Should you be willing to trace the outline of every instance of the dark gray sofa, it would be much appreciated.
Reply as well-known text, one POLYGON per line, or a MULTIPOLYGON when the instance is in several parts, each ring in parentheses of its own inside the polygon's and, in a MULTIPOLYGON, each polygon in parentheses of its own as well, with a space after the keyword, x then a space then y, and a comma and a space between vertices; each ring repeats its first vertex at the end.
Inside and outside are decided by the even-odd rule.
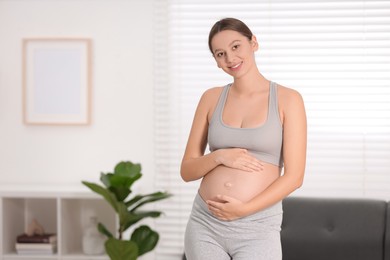
MULTIPOLYGON (((284 215, 281 236, 282 240, 283 260, 390 260, 390 207, 388 202, 379 200, 365 199, 329 198, 318 198, 290 197, 283 201, 284 215)), ((184 255, 183 260, 186 259, 184 255)))
POLYGON ((390 210, 389 205, 386 201, 365 199, 307 198, 290 197, 283 201, 284 216, 281 235, 282 237, 283 260, 390 260, 390 210))

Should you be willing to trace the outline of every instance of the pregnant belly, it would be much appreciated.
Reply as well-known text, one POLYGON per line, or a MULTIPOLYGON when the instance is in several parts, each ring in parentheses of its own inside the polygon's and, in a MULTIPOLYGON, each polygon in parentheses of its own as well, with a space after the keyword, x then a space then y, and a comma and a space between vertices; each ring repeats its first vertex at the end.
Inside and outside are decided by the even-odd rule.
POLYGON ((216 195, 228 195, 244 202, 249 201, 264 190, 280 176, 280 171, 279 167, 269 164, 264 164, 264 170, 257 172, 248 172, 223 166, 218 166, 206 175, 202 180, 199 190, 201 197, 205 200, 216 200, 216 195))

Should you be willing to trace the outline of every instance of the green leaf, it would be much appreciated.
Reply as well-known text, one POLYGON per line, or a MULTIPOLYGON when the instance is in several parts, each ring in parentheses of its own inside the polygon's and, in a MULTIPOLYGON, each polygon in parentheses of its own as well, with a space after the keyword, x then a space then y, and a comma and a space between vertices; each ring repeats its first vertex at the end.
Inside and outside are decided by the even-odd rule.
POLYGON ((116 165, 114 169, 114 173, 106 173, 108 174, 101 173, 100 180, 110 191, 114 193, 118 201, 124 201, 128 196, 131 192, 131 187, 134 183, 136 181, 142 177, 141 170, 141 164, 134 164, 131 162, 127 161, 125 162, 121 162, 116 165))
POLYGON ((136 243, 132 241, 119 240, 114 238, 110 238, 105 242, 105 246, 106 252, 109 256, 111 260, 136 260, 138 255, 138 247, 136 243))
POLYGON ((166 192, 157 192, 153 193, 145 195, 138 195, 136 200, 133 199, 125 204, 129 207, 132 204, 136 204, 130 209, 129 210, 133 212, 134 211, 145 204, 157 201, 171 197, 173 195, 166 192))
POLYGON ((139 164, 135 164, 129 161, 122 161, 117 164, 114 169, 114 174, 127 176, 131 177, 132 175, 133 177, 141 173, 141 165, 139 164))
POLYGON ((104 197, 109 204, 113 207, 116 212, 118 212, 118 206, 117 204, 118 202, 115 195, 105 188, 97 184, 89 182, 83 181, 82 182, 82 183, 96 193, 97 193, 104 197))
POLYGON ((101 182, 105 185, 105 187, 109 188, 111 186, 110 177, 113 174, 111 173, 106 173, 108 174, 101 173, 100 178, 101 182))
POLYGON ((100 179, 103 184, 114 192, 118 200, 123 201, 131 192, 131 187, 133 183, 142 177, 141 170, 141 164, 134 164, 129 161, 121 162, 116 165, 114 169, 114 173, 106 173, 108 174, 101 173, 100 179))
POLYGON ((138 248, 138 256, 140 256, 152 250, 156 247, 157 244, 159 239, 159 234, 151 229, 147 226, 143 225, 134 230, 131 237, 131 241, 133 241, 137 244, 138 248))
POLYGON ((142 177, 140 173, 133 176, 134 175, 124 175, 109 173, 101 173, 100 181, 108 188, 113 187, 118 187, 123 186, 129 189, 134 182, 142 177))
POLYGON ((109 190, 114 193, 118 201, 124 201, 128 196, 131 192, 127 187, 123 186, 120 186, 116 187, 110 187, 109 190))
POLYGON ((111 185, 115 186, 120 185, 126 185, 126 187, 130 188, 134 182, 142 177, 141 170, 141 165, 139 164, 133 164, 133 163, 129 161, 124 161, 126 162, 121 162, 116 165, 114 171, 114 175, 112 179, 111 180, 111 185), (126 179, 121 179, 124 178, 126 179))
POLYGON ((110 180, 109 179, 111 187, 120 187, 122 186, 128 188, 126 189, 130 189, 130 188, 135 181, 141 178, 142 175, 141 174, 134 176, 124 176, 113 174, 115 175, 109 176, 110 180))
POLYGON ((155 218, 160 216, 162 212, 156 211, 143 211, 131 212, 127 211, 127 209, 124 203, 118 203, 119 226, 119 232, 123 232, 127 230, 128 228, 144 218, 149 217, 155 218))
POLYGON ((149 196, 147 195, 137 195, 135 196, 130 200, 126 202, 125 203, 128 208, 139 201, 140 200, 146 196, 149 196))
POLYGON ((127 208, 125 204, 121 202, 121 203, 118 204, 118 208, 119 226, 119 232, 124 232, 130 226, 126 224, 128 223, 132 223, 134 220, 134 215, 127 211, 127 208))
POLYGON ((144 218, 149 217, 155 218, 159 217, 162 213, 159 211, 141 211, 131 212, 127 211, 127 209, 126 205, 122 202, 117 203, 118 207, 119 225, 119 232, 121 233, 125 231, 131 226, 135 224, 144 218))
POLYGON ((126 222, 123 223, 123 230, 129 229, 128 228, 144 218, 149 217, 155 218, 159 217, 162 213, 159 211, 139 211, 135 212, 128 212, 127 219, 126 217, 126 222))
POLYGON ((99 221, 98 226, 98 231, 102 234, 108 237, 109 238, 113 237, 112 233, 101 223, 99 221))

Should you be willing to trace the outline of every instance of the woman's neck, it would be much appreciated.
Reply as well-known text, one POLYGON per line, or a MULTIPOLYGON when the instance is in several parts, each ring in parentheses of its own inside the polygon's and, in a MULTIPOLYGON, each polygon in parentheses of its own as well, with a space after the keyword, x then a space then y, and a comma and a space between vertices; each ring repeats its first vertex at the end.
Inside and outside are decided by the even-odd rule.
POLYGON ((233 85, 234 91, 238 94, 248 94, 265 90, 267 90, 269 85, 269 81, 259 72, 257 70, 257 73, 253 73, 245 75, 244 77, 236 78, 234 80, 233 85))

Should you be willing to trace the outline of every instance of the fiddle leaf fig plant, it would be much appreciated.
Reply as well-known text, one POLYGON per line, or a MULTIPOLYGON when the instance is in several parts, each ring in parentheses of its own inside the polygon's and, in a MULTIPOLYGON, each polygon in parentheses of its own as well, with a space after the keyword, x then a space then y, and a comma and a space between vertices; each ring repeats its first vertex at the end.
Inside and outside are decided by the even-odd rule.
POLYGON ((119 221, 119 226, 116 234, 112 234, 102 223, 98 223, 98 230, 107 237, 105 244, 105 250, 111 260, 135 260, 140 256, 154 249, 159 241, 159 234, 146 225, 142 225, 134 229, 129 239, 125 239, 123 235, 126 230, 141 220, 148 217, 157 218, 163 213, 161 211, 147 210, 140 210, 144 205, 168 198, 172 195, 161 191, 148 194, 130 196, 132 192, 131 188, 134 183, 142 177, 141 168, 141 164, 135 164, 130 161, 121 161, 115 167, 113 173, 101 173, 100 180, 103 185, 85 181, 81 182, 94 192, 100 195, 109 203, 116 213, 119 221))

